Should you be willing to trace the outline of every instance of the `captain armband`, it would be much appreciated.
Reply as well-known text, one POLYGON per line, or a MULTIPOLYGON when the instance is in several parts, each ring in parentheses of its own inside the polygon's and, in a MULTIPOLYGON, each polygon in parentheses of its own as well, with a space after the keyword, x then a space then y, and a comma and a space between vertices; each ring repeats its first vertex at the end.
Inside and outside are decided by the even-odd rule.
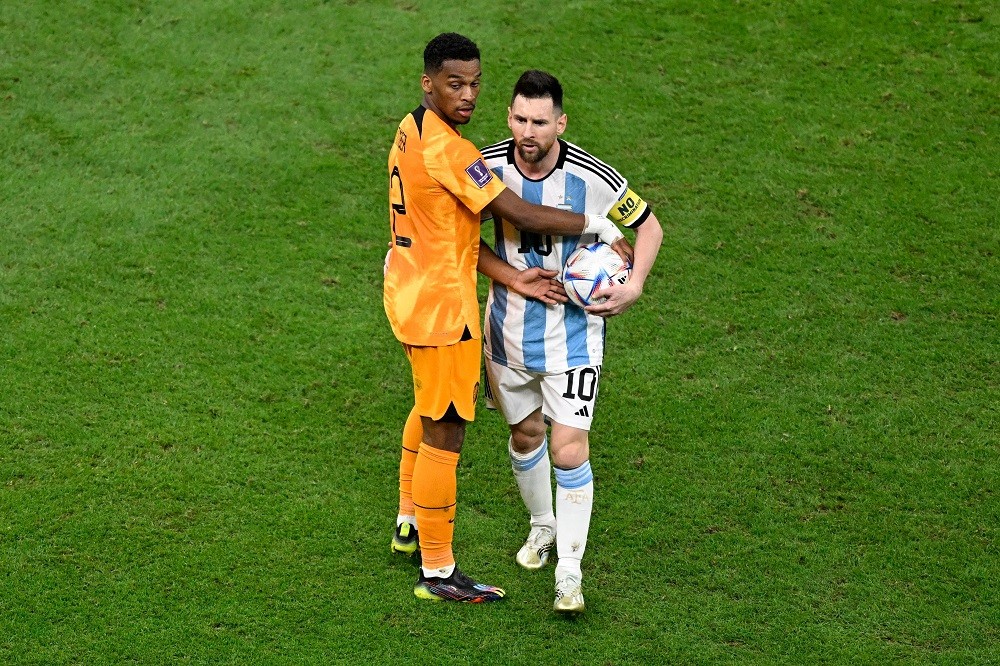
POLYGON ((651 209, 644 200, 629 188, 607 213, 607 217, 613 221, 628 228, 634 229, 643 223, 651 213, 651 209))

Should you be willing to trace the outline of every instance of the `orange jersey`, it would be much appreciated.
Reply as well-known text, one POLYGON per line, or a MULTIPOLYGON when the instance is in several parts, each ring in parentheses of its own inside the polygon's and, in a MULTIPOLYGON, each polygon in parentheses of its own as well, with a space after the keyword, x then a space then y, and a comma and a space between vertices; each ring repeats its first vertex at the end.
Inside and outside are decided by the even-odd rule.
POLYGON ((489 170, 477 148, 431 111, 422 106, 402 120, 388 159, 389 183, 389 218, 393 244, 386 271, 384 285, 384 306, 394 334, 401 342, 416 346, 444 346, 458 343, 467 327, 474 339, 482 338, 476 284, 476 272, 480 234, 480 211, 505 189, 502 181, 489 170))

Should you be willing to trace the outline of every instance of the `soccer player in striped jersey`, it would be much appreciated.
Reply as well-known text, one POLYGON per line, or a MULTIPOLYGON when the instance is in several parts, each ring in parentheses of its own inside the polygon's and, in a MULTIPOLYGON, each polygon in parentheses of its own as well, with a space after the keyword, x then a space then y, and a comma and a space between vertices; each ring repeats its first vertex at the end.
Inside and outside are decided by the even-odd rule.
MULTIPOLYGON (((421 570, 413 593, 421 599, 479 603, 503 599, 503 589, 477 582, 458 570, 452 549, 457 489, 456 471, 467 422, 474 419, 481 367, 481 322, 476 288, 481 212, 486 206, 530 232, 598 233, 626 254, 632 250, 619 229, 604 216, 578 214, 529 203, 514 195, 486 166, 480 152, 458 130, 471 120, 479 93, 481 73, 480 53, 474 42, 457 33, 444 33, 431 40, 425 48, 421 85, 424 95, 421 104, 401 121, 388 156, 388 228, 392 244, 384 266, 383 305, 393 333, 402 344, 412 371, 415 403, 404 428, 399 473, 400 503, 396 531, 390 546, 393 551, 409 555, 421 550, 421 570)), ((543 294, 551 275, 535 268, 518 272, 508 266, 500 281, 517 293, 519 283, 540 283, 543 294)))
MULTIPOLYGON (((622 313, 639 298, 664 236, 650 208, 615 169, 575 145, 560 138, 568 122, 562 110, 562 85, 551 74, 531 69, 521 76, 514 88, 507 121, 513 137, 481 150, 489 167, 511 191, 530 202, 580 213, 604 215, 635 232, 634 259, 630 282, 595 293, 608 300, 582 309, 568 303, 551 305, 523 297, 496 280, 491 281, 484 330, 488 402, 499 409, 510 427, 509 453, 516 482, 531 517, 528 537, 515 558, 522 567, 533 570, 543 567, 553 546, 557 550, 555 611, 573 613, 584 611, 581 562, 586 547, 594 495, 593 477, 589 460, 589 432, 594 415, 604 351, 605 318, 622 313), (550 474, 553 466, 556 484, 554 506, 550 474)), ((492 278, 509 264, 519 270, 535 267, 558 271, 575 248, 598 240, 592 234, 557 236, 521 231, 494 209, 495 253, 480 249, 479 270, 492 278)))

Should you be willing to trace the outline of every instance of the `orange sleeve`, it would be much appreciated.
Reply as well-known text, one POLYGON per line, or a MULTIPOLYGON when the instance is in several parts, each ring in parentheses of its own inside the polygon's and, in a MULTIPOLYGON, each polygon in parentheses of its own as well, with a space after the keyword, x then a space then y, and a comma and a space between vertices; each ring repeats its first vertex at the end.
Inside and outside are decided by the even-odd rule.
POLYGON ((462 201, 462 203, 474 213, 478 214, 506 188, 502 181, 491 172, 478 149, 466 139, 452 136, 444 136, 444 141, 435 141, 432 145, 425 148, 425 160, 429 175, 462 201))

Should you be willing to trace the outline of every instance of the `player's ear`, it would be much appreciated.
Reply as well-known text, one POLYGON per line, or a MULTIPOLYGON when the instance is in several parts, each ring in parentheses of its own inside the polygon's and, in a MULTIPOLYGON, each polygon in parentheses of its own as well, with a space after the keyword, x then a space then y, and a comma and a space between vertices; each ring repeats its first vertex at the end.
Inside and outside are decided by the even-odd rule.
POLYGON ((433 88, 432 82, 429 76, 425 72, 421 77, 421 86, 425 94, 430 94, 433 88))
POLYGON ((507 124, 510 129, 513 130, 513 126, 512 107, 508 107, 508 109, 507 124))
POLYGON ((557 135, 561 135, 565 131, 568 119, 567 114, 562 114, 558 119, 556 125, 557 131, 557 135))

